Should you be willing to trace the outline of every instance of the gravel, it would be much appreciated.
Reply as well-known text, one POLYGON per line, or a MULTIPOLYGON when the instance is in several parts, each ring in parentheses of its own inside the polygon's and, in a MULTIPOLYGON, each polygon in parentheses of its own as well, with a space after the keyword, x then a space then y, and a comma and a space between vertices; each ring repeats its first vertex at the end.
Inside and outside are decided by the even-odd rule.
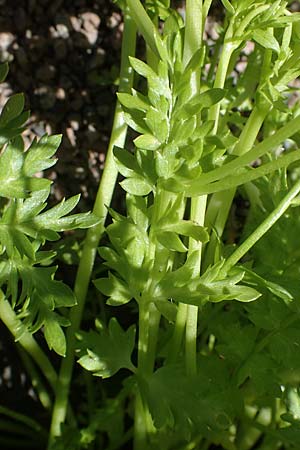
POLYGON ((0 0, 0 62, 9 61, 10 71, 6 82, 0 86, 0 108, 13 92, 26 92, 26 107, 31 110, 31 117, 24 138, 28 145, 35 135, 42 135, 45 131, 52 133, 61 133, 65 136, 58 153, 59 161, 46 175, 55 180, 54 196, 56 201, 62 197, 82 193, 80 209, 91 209, 101 173, 111 126, 116 87, 114 83, 118 73, 122 32, 122 16, 112 1, 100 0, 0 0))

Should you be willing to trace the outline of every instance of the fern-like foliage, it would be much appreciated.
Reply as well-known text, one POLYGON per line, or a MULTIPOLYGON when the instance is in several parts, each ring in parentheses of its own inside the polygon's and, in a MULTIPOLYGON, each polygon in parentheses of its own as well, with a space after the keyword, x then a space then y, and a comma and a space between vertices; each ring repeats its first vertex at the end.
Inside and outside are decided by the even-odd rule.
MULTIPOLYGON (((47 136, 34 140, 26 150, 21 135, 29 113, 23 111, 24 105, 24 94, 16 94, 7 101, 0 115, 0 196, 1 200, 0 219, 0 286, 25 325, 27 330, 33 333, 42 328, 48 345, 61 355, 65 355, 66 347, 65 338, 62 328, 69 325, 68 319, 59 313, 58 308, 76 305, 76 299, 71 289, 63 282, 55 280, 56 266, 50 266, 56 254, 50 251, 43 251, 43 247, 47 241, 55 241, 61 238, 59 232, 81 228, 88 228, 98 223, 98 219, 91 213, 70 214, 79 201, 79 194, 51 208, 47 208, 47 200, 49 196, 51 181, 41 176, 42 172, 56 163, 55 154, 61 142, 61 135, 47 136)), ((0 81, 6 77, 7 66, 3 64, 0 68, 0 81)))

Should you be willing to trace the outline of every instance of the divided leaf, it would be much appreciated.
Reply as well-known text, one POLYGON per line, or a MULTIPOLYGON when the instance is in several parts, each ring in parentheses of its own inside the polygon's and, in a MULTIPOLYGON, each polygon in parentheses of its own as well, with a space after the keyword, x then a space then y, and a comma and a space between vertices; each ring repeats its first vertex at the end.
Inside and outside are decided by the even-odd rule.
POLYGON ((108 328, 101 327, 98 332, 92 331, 78 333, 80 355, 79 364, 87 370, 92 372, 96 376, 104 378, 110 377, 124 367, 134 372, 135 368, 131 361, 131 355, 133 351, 135 343, 135 327, 133 326, 124 331, 114 317, 109 322, 108 328))

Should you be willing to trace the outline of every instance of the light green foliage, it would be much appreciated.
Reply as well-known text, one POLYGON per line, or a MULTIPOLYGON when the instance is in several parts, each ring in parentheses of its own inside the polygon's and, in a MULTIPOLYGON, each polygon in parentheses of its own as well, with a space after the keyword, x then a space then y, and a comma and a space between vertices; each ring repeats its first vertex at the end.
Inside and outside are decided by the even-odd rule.
MULTIPOLYGON (((78 203, 79 195, 61 202, 57 205, 44 211, 47 207, 47 200, 50 193, 50 181, 37 175, 56 163, 54 156, 61 141, 61 136, 44 136, 38 140, 34 140, 26 151, 20 133, 29 114, 23 112, 24 104, 24 94, 16 94, 7 101, 0 115, 0 143, 2 150, 0 156, 0 195, 3 199, 0 218, 0 285, 25 326, 19 330, 15 330, 16 339, 21 338, 26 329, 33 333, 42 328, 49 347, 64 357, 66 350, 66 342, 62 328, 70 324, 69 320, 58 312, 56 308, 70 307, 76 304, 76 299, 71 289, 61 281, 54 280, 57 267, 49 266, 55 257, 55 252, 41 250, 46 241, 60 240, 59 232, 79 228, 89 228, 99 221, 94 215, 87 213, 68 215, 78 203)), ((1 66, 1 78, 6 77, 7 66, 1 66)))
MULTIPOLYGON (((100 247, 100 254, 110 270, 108 277, 95 280, 95 285, 107 298, 107 304, 112 306, 125 305, 134 299, 139 309, 139 346, 137 380, 145 411, 137 409, 136 415, 150 414, 153 422, 150 428, 145 424, 147 438, 139 444, 138 436, 134 448, 177 448, 179 442, 201 442, 206 449, 213 444, 230 450, 251 449, 257 438, 250 437, 250 427, 256 436, 264 436, 265 450, 282 438, 287 447, 299 423, 278 422, 278 434, 269 431, 268 425, 257 425, 256 419, 247 415, 248 408, 272 410, 275 397, 283 401, 288 370, 279 367, 298 367, 292 358, 299 338, 294 323, 290 324, 292 310, 297 311, 294 321, 298 322, 297 292, 292 280, 286 281, 280 270, 273 274, 274 245, 279 239, 271 238, 267 257, 263 238, 243 266, 236 263, 244 256, 243 245, 231 247, 220 243, 236 188, 240 187, 251 203, 251 210, 241 242, 246 241, 248 252, 261 234, 260 224, 278 220, 281 214, 292 215, 280 209, 275 219, 272 213, 285 198, 287 208, 292 202, 287 196, 293 182, 286 169, 298 163, 300 156, 298 147, 300 123, 298 107, 289 107, 290 83, 300 74, 299 55, 298 15, 289 15, 285 2, 223 1, 227 15, 216 48, 206 41, 186 62, 185 41, 189 39, 188 26, 174 10, 165 15, 161 35, 150 36, 135 17, 147 43, 156 54, 146 62, 130 57, 130 63, 135 72, 148 83, 146 89, 118 95, 126 123, 139 134, 133 141, 134 151, 114 148, 114 157, 123 179, 120 184, 126 193, 126 216, 111 211, 113 223, 106 228, 112 247, 100 247), (195 356, 189 356, 189 318, 182 313, 195 306, 199 307, 200 329, 193 332, 194 343, 199 336, 199 353, 192 366, 184 366, 180 361, 184 356, 188 362, 195 356), (244 70, 234 79, 232 71, 248 40, 255 44, 244 70), (166 335, 162 349, 158 335, 157 350, 161 367, 153 371, 158 324, 166 335), (271 193, 261 188, 265 185, 271 190, 276 186, 272 202, 266 205, 271 193), (195 213, 194 200, 205 207, 195 213), (195 367, 194 374, 189 373, 190 367, 195 367)), ((281 246, 279 241, 278 267, 283 264, 281 246)), ((197 6, 187 2, 186 8, 197 6)), ((155 11, 151 2, 150 15, 155 11)), ((299 181, 294 189, 299 192, 299 181)))

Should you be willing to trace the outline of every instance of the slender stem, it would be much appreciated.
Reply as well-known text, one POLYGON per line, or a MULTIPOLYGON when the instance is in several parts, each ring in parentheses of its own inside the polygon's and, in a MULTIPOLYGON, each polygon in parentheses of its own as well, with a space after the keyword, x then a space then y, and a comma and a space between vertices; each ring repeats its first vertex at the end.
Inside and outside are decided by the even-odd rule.
POLYGON ((171 364, 175 362, 180 354, 181 347, 185 329, 186 325, 187 315, 187 304, 179 303, 174 330, 171 342, 171 346, 166 362, 171 364))
POLYGON ((23 414, 14 411, 4 406, 0 406, 0 414, 10 418, 17 422, 24 424, 25 425, 26 425, 25 431, 29 432, 28 428, 41 435, 45 438, 47 437, 47 430, 43 428, 40 424, 33 419, 23 414))
POLYGON ((51 387, 55 390, 57 379, 57 375, 49 360, 45 354, 41 349, 31 334, 26 329, 22 323, 17 317, 10 304, 5 298, 2 290, 0 290, 0 318, 12 334, 31 357, 42 371, 43 374, 48 381, 51 387))
POLYGON ((252 111, 247 122, 241 133, 238 141, 233 151, 233 155, 242 155, 248 152, 252 147, 255 142, 256 138, 270 108, 267 105, 263 108, 259 108, 255 106, 252 111))
MULTIPOLYGON (((149 334, 150 302, 145 298, 141 298, 139 305, 139 330, 138 353, 138 376, 143 377, 152 372, 152 361, 149 362, 149 356, 148 352, 149 346, 149 334)), ((139 391, 138 391, 135 397, 135 407, 134 430, 134 450, 147 450, 148 446, 148 436, 153 429, 153 426, 148 407, 143 401, 142 397, 139 391)), ((155 350, 155 346, 153 350, 155 350)))
MULTIPOLYGON (((176 361, 177 354, 179 353, 185 329, 185 346, 186 366, 187 372, 192 374, 196 373, 196 349, 197 331, 198 309, 195 305, 180 305, 178 309, 173 337, 172 340, 170 355, 167 361, 172 362, 176 361)), ((184 39, 183 64, 185 66, 191 58, 201 47, 202 43, 203 25, 206 18, 203 14, 203 4, 202 0, 186 0, 186 18, 184 39)), ((200 225, 204 223, 205 205, 203 209, 203 198, 206 204, 206 196, 192 199, 191 208, 191 220, 199 221, 200 225)), ((195 69, 190 81, 192 95, 194 95, 200 92, 200 86, 201 68, 200 66, 195 69)), ((196 269, 197 274, 200 274, 201 256, 201 244, 191 239, 189 241, 189 252, 197 250, 199 255, 199 263, 196 269)))
MULTIPOLYGON (((214 88, 224 88, 224 86, 231 57, 237 45, 229 42, 232 37, 233 33, 233 21, 231 21, 226 32, 224 40, 225 43, 222 50, 219 64, 217 69, 216 76, 214 84, 214 88)), ((220 103, 218 103, 210 108, 208 116, 208 120, 212 120, 215 122, 213 132, 216 133, 218 128, 219 121, 220 107, 220 103)))
POLYGON ((154 36, 156 35, 156 38, 160 38, 159 34, 153 23, 139 0, 127 0, 127 4, 131 15, 147 44, 155 55, 159 56, 154 36))
POLYGON ((145 370, 149 373, 152 373, 154 368, 156 352, 157 343, 158 337, 159 327, 161 316, 160 312, 157 309, 153 302, 149 306, 149 323, 148 338, 147 357, 146 366, 145 370))
MULTIPOLYGON (((197 370, 196 349, 197 333, 198 311, 198 307, 194 305, 188 305, 187 310, 186 332, 185 341, 186 368, 188 374, 195 374, 197 370)), ((191 211, 190 218, 200 225, 204 225, 207 197, 208 196, 202 196, 191 200, 191 211)), ((198 252, 198 262, 194 269, 194 277, 200 275, 202 248, 202 243, 191 238, 189 240, 189 253, 196 251, 198 252)))
MULTIPOLYGON (((214 262, 214 256, 218 238, 221 238, 235 193, 235 188, 227 190, 223 190, 220 192, 216 192, 212 197, 209 204, 206 217, 206 222, 209 227, 213 226, 217 235, 212 234, 206 250, 205 259, 205 267, 214 262)), ((242 155, 248 152, 252 147, 256 139, 268 111, 268 107, 262 108, 254 107, 240 136, 237 145, 236 145, 233 153, 237 155, 242 155)))
MULTIPOLYGON (((115 112, 114 123, 106 159, 105 168, 102 176, 93 211, 101 219, 101 223, 88 231, 84 244, 82 255, 79 265, 74 289, 78 304, 72 309, 70 317, 71 325, 68 329, 67 336, 67 351, 65 359, 62 362, 57 387, 50 434, 49 449, 55 436, 60 436, 60 426, 65 420, 68 404, 68 397, 74 361, 74 356, 76 340, 76 333, 79 328, 96 253, 97 247, 104 231, 104 225, 107 214, 107 207, 111 201, 118 173, 113 156, 113 150, 114 146, 123 147, 127 132, 127 127, 124 121, 121 106, 117 104, 115 112)), ((133 74, 129 64, 128 57, 134 55, 135 51, 136 33, 136 28, 127 11, 124 18, 124 33, 122 43, 122 51, 120 77, 120 84, 119 88, 121 92, 129 92, 133 81, 133 74)))
POLYGON ((299 194, 300 190, 300 181, 298 181, 269 216, 260 224, 257 228, 231 255, 226 261, 221 271, 220 276, 226 276, 226 274, 255 244, 259 240, 278 220, 285 212, 289 207, 293 199, 299 194))
POLYGON ((288 166, 294 162, 300 160, 300 154, 299 150, 295 150, 280 157, 270 162, 264 164, 254 169, 247 171, 245 171, 237 175, 229 175, 218 181, 204 185, 200 184, 201 178, 198 186, 197 183, 192 183, 190 187, 186 188, 186 195, 193 197, 200 195, 218 192, 229 189, 235 188, 238 186, 257 179, 272 172, 288 166))
POLYGON ((212 0, 204 0, 203 9, 203 30, 204 28, 204 24, 206 19, 208 15, 208 13, 212 3, 212 0))
POLYGON ((205 219, 205 224, 210 230, 214 229, 213 230, 210 235, 210 239, 205 250, 205 254, 203 266, 204 271, 210 264, 215 264, 216 250, 217 244, 223 233, 235 192, 235 189, 232 189, 219 192, 212 195, 210 200, 208 206, 205 219))
POLYGON ((139 330, 138 353, 138 372, 141 374, 145 373, 147 365, 148 340, 149 334, 149 302, 145 299, 141 298, 139 305, 139 330))
POLYGON ((23 348, 19 345, 17 345, 17 349, 19 353, 21 359, 27 372, 30 376, 32 385, 41 403, 45 409, 50 410, 52 406, 52 401, 46 388, 41 378, 39 373, 31 359, 23 348))

